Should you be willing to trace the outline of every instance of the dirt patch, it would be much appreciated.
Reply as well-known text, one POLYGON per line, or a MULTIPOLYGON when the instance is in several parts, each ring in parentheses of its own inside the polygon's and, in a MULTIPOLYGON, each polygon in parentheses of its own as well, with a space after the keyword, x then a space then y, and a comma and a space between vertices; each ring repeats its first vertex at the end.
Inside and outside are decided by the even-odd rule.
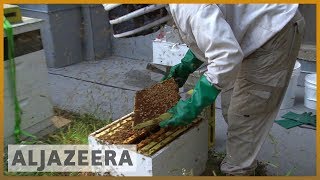
POLYGON ((179 93, 179 88, 174 79, 170 79, 160 83, 156 84, 150 87, 137 92, 135 98, 134 111, 134 115, 133 117, 134 121, 134 125, 136 125, 147 120, 154 118, 166 112, 177 103, 180 98, 179 93))

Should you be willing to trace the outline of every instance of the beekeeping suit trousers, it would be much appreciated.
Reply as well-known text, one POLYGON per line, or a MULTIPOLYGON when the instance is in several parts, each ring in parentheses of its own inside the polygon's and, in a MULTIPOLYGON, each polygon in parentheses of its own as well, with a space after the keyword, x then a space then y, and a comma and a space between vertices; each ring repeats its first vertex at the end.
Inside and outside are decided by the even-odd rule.
POLYGON ((232 5, 214 4, 202 5, 198 4, 192 5, 170 4, 170 11, 181 38, 189 47, 198 59, 208 63, 206 77, 213 85, 222 90, 221 94, 223 115, 228 125, 226 148, 226 156, 221 165, 221 170, 225 173, 235 175, 244 175, 253 171, 257 165, 255 159, 270 129, 277 114, 283 97, 289 82, 300 46, 304 27, 304 19, 297 10, 299 5, 289 4, 282 5, 274 4, 257 5, 249 4, 232 5))
POLYGON ((222 109, 224 118, 228 125, 226 151, 226 156, 221 165, 221 170, 227 174, 238 175, 245 175, 253 172, 257 165, 255 159, 274 121, 278 112, 292 73, 299 50, 304 29, 304 20, 299 11, 290 22, 279 32, 262 46, 243 60, 233 88, 222 91, 221 98, 222 109))

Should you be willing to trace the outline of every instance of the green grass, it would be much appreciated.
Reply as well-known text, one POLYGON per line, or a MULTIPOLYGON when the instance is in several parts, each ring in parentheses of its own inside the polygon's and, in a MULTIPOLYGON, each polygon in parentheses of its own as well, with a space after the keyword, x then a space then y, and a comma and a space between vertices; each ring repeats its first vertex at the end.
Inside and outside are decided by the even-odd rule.
MULTIPOLYGON (((92 115, 88 114, 81 115, 63 110, 55 108, 55 114, 65 118, 71 120, 71 123, 62 128, 58 129, 52 133, 45 136, 41 138, 34 140, 23 141, 21 144, 80 144, 88 144, 88 135, 96 130, 101 128, 107 124, 111 123, 111 120, 105 120, 107 121, 100 120, 96 118, 92 115)), ((4 175, 11 176, 71 176, 84 175, 77 172, 70 173, 64 172, 66 173, 56 172, 28 172, 22 173, 24 172, 19 173, 15 172, 7 172, 7 167, 5 169, 4 175)), ((7 158, 6 152, 4 158, 5 162, 6 162, 7 158)), ((4 162, 5 166, 8 165, 4 162)), ((5 153, 7 150, 5 147, 5 153)), ((90 175, 89 173, 85 175, 90 175)))
POLYGON ((96 118, 92 115, 87 114, 81 115, 57 109, 55 109, 56 114, 58 115, 66 118, 72 120, 70 124, 63 128, 58 130, 53 133, 48 135, 43 138, 44 143, 49 144, 86 144, 88 143, 88 139, 87 139, 89 134, 111 122, 111 120, 104 121, 96 118))

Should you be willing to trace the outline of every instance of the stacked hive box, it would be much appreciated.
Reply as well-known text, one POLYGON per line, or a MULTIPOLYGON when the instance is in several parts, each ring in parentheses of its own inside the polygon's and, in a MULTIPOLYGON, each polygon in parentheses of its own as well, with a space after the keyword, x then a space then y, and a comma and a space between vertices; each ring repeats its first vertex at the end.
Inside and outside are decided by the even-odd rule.
MULTIPOLYGON (((23 17, 23 22, 18 24, 14 24, 13 27, 15 46, 15 52, 16 80, 18 100, 22 111, 21 128, 31 133, 37 133, 53 124, 50 120, 53 115, 53 108, 48 94, 47 79, 47 67, 41 40, 40 29, 42 20, 23 17)), ((10 87, 10 81, 9 76, 10 68, 7 56, 7 42, 5 39, 5 59, 4 66, 5 64, 4 74, 5 90, 4 97, 5 95, 4 112, 5 117, 4 126, 4 135, 7 143, 12 142, 13 140, 13 134, 15 122, 15 117, 14 104, 12 90, 10 87)))
POLYGON ((132 113, 96 131, 89 135, 89 145, 91 150, 103 150, 101 145, 120 144, 135 144, 137 147, 137 152, 134 152, 137 158, 136 170, 132 172, 127 172, 120 169, 114 169, 108 166, 101 167, 93 166, 93 172, 106 172, 114 176, 155 176, 182 175, 186 171, 194 175, 199 175, 204 171, 208 156, 208 122, 201 117, 188 126, 173 128, 159 129, 155 129, 151 132, 144 130, 135 131, 130 128, 133 120, 133 113, 132 113))

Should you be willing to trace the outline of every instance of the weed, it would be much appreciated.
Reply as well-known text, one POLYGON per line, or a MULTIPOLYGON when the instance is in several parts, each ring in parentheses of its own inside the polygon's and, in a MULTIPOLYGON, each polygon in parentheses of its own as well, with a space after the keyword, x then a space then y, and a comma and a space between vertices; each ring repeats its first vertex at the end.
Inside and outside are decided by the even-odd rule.
POLYGON ((297 167, 294 167, 288 171, 285 176, 291 176, 291 175, 296 168, 297 167))

